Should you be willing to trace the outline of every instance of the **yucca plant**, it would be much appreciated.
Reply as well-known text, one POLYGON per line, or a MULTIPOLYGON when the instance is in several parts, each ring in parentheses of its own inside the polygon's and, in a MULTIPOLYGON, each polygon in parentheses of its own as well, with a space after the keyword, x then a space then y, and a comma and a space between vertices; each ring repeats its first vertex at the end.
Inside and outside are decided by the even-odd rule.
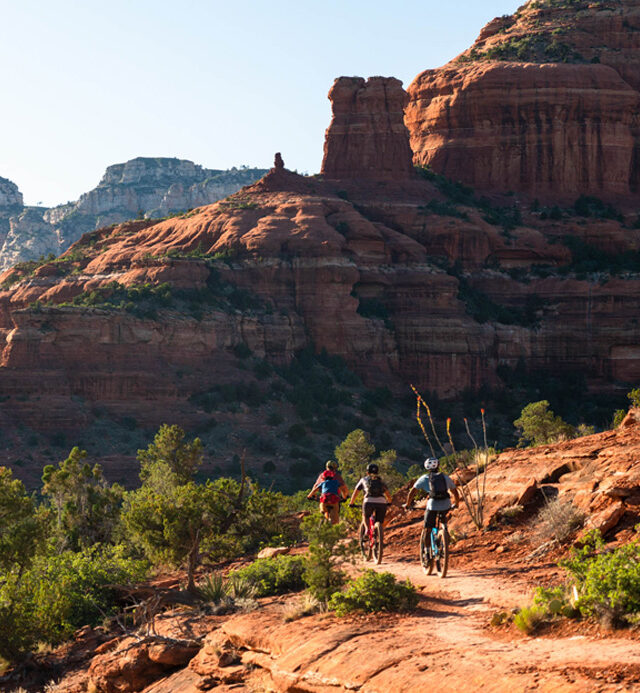
POLYGON ((227 595, 227 586, 221 573, 217 572, 213 572, 208 575, 201 581, 197 584, 198 593, 203 600, 214 604, 220 603, 227 595))

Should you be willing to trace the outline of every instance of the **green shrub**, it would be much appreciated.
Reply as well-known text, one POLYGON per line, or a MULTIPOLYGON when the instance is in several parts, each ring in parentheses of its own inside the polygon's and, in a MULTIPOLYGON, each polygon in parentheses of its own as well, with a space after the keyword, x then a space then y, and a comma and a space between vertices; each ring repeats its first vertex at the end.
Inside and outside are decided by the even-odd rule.
POLYGON ((305 586, 303 575, 305 568, 305 560, 303 556, 293 556, 286 555, 260 559, 231 573, 228 579, 233 580, 244 579, 256 588, 256 595, 260 597, 302 590, 305 586))
POLYGON ((537 605, 522 608, 514 617, 514 624, 520 631, 526 634, 531 634, 536 630, 545 619, 546 615, 546 611, 544 607, 537 605))
POLYGON ((640 388, 636 388, 627 393, 627 398, 630 400, 631 406, 636 408, 640 407, 640 388))
POLYGON ((118 547, 103 548, 93 547, 79 552, 66 551, 57 555, 40 556, 34 560, 33 565, 19 577, 14 576, 3 584, 0 590, 0 618, 3 624, 0 634, 0 656, 11 659, 33 647, 34 643, 40 641, 52 644, 57 644, 68 638, 78 628, 86 624, 96 625, 107 615, 114 612, 116 596, 112 585, 121 585, 141 580, 146 576, 148 563, 126 558, 118 547))
POLYGON ((321 602, 326 603, 334 593, 338 591, 345 581, 345 573, 336 566, 338 558, 351 557, 355 554, 355 542, 345 542, 347 535, 347 528, 344 523, 333 525, 328 522, 318 512, 306 517, 303 521, 301 527, 304 536, 309 542, 309 551, 307 555, 304 573, 304 580, 313 596, 321 602))
POLYGON ((570 575, 579 595, 576 605, 583 615, 609 617, 613 620, 624 620, 626 616, 640 613, 640 541, 636 539, 609 552, 604 552, 604 542, 599 532, 595 530, 586 535, 582 548, 572 548, 569 557, 559 563, 570 575))
POLYGON ((388 611, 408 611, 414 609, 418 601, 418 596, 414 587, 410 581, 398 582, 393 574, 387 572, 379 573, 368 569, 364 574, 350 583, 344 592, 337 592, 332 595, 328 603, 328 608, 336 612, 341 617, 353 611, 375 612, 388 611))
POLYGON ((614 413, 612 421, 612 428, 618 428, 624 419, 627 413, 627 411, 623 409, 617 409, 614 413))

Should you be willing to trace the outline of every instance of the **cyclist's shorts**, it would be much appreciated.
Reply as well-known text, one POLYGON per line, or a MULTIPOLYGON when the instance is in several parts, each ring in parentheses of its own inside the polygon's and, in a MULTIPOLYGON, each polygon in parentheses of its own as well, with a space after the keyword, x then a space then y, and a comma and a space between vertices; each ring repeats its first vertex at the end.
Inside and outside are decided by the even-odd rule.
POLYGON ((378 503, 367 503, 366 501, 363 505, 363 510, 365 521, 368 522, 371 515, 375 515, 375 522, 383 523, 386 514, 387 506, 386 504, 378 503))
POLYGON ((436 524, 436 519, 439 514, 442 522, 446 522, 448 513, 448 510, 441 511, 437 510, 427 510, 425 513, 424 522, 424 526, 428 529, 433 529, 436 524))

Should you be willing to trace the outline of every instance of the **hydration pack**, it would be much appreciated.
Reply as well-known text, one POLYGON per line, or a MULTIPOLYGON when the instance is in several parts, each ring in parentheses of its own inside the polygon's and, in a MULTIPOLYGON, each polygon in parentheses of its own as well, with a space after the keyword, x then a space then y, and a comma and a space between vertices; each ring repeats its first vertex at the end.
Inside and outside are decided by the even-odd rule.
POLYGON ((333 472, 324 472, 324 478, 320 486, 320 492, 322 495, 329 494, 335 495, 339 495, 340 482, 339 481, 336 474, 333 472))
POLYGON ((384 495, 384 485, 382 481, 379 477, 375 477, 365 476, 363 480, 364 487, 365 491, 365 498, 370 497, 380 497, 384 495))
POLYGON ((429 482, 430 490, 429 495, 432 500, 442 500, 449 499, 449 494, 444 473, 437 472, 439 473, 432 472, 429 476, 429 482))

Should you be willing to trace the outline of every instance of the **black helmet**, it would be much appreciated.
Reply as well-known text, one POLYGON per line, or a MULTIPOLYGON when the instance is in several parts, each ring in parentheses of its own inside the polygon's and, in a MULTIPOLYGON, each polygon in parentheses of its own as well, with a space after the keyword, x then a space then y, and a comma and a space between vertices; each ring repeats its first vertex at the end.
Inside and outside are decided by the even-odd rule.
POLYGON ((333 471, 337 471, 338 467, 337 463, 335 461, 329 460, 326 463, 326 470, 333 471))
POLYGON ((379 468, 377 464, 373 463, 372 463, 367 466, 367 473, 370 474, 378 474, 379 472, 379 468))

